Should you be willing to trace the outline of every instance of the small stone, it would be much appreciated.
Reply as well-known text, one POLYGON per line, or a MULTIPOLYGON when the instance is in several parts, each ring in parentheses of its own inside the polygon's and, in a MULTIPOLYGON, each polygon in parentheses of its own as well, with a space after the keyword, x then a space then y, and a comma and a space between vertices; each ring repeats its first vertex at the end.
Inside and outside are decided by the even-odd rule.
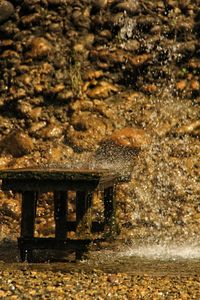
POLYGON ((8 1, 0 1, 0 24, 4 22, 9 19, 9 18, 14 12, 14 6, 8 1))
POLYGON ((3 139, 0 143, 0 150, 5 153, 11 154, 14 157, 20 157, 24 155, 28 154, 33 150, 34 146, 31 138, 25 133, 21 131, 14 130, 3 139))

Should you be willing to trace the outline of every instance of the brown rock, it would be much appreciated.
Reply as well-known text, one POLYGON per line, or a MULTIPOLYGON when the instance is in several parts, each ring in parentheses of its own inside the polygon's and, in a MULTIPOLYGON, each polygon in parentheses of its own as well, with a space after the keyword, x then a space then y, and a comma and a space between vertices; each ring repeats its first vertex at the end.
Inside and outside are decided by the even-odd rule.
POLYGON ((20 206, 18 201, 13 201, 13 199, 7 199, 5 200, 4 200, 0 209, 0 212, 5 215, 11 217, 15 219, 19 219, 20 211, 20 206))
POLYGON ((140 9, 139 3, 134 1, 134 2, 130 0, 128 1, 123 1, 116 5, 116 9, 119 11, 127 12, 129 14, 134 15, 138 13, 139 13, 139 7, 140 9))
POLYGON ((0 24, 4 22, 9 19, 9 18, 14 12, 14 6, 8 1, 0 1, 0 24))
POLYGON ((15 51, 11 50, 6 50, 1 54, 1 58, 9 58, 10 59, 15 58, 19 58, 19 54, 15 51))
POLYGON ((191 86, 192 90, 196 90, 199 91, 200 90, 200 86, 199 81, 195 80, 192 80, 190 84, 191 84, 191 86))
POLYGON ((143 88, 144 91, 148 93, 154 93, 158 90, 157 89, 156 85, 152 84, 147 84, 149 85, 145 85, 143 88))
POLYGON ((128 40, 120 45, 121 47, 127 50, 132 52, 134 51, 138 51, 140 47, 140 45, 139 41, 138 41, 135 39, 131 39, 129 40, 128 40))
POLYGON ((31 52, 30 50, 27 54, 28 57, 37 58, 43 57, 48 55, 52 50, 52 46, 51 45, 45 38, 41 37, 36 37, 32 39, 30 44, 31 48, 31 52))
POLYGON ((86 150, 90 151, 95 149, 96 146, 100 141, 106 133, 106 131, 109 126, 106 121, 105 121, 100 117, 92 114, 88 112, 82 112, 79 114, 74 116, 72 120, 72 124, 67 131, 66 136, 66 140, 69 145, 76 151, 81 151, 86 150))
POLYGON ((10 154, 15 157, 20 157, 29 153, 33 150, 34 146, 32 141, 30 137, 25 133, 21 131, 15 130, 14 130, 5 137, 0 143, 0 150, 5 153, 10 154))
POLYGON ((181 91, 185 89, 187 85, 187 82, 184 80, 180 80, 182 81, 179 81, 176 85, 177 90, 180 90, 181 91))
POLYGON ((119 91, 119 87, 110 83, 105 81, 101 81, 96 87, 91 90, 88 91, 87 94, 90 98, 105 98, 109 96, 111 92, 117 92, 119 91))
POLYGON ((89 71, 85 73, 83 79, 86 80, 91 80, 99 78, 103 76, 104 74, 105 73, 101 70, 89 70, 89 71))
POLYGON ((39 21, 41 17, 39 13, 35 13, 30 15, 24 16, 21 18, 21 22, 25 25, 27 25, 35 23, 39 21))
POLYGON ((109 1, 107 0, 94 0, 93 3, 94 7, 99 8, 97 9, 102 9, 106 7, 109 1))
POLYGON ((184 134, 199 135, 200 133, 200 120, 197 120, 189 124, 181 126, 177 131, 178 134, 184 134))
POLYGON ((199 69, 200 67, 200 60, 196 58, 193 58, 189 60, 188 65, 189 67, 195 69, 199 69))
POLYGON ((142 148, 150 144, 150 137, 145 130, 136 128, 126 127, 124 128, 116 131, 110 136, 109 140, 120 146, 124 146, 132 148, 142 148))
POLYGON ((113 169, 118 172, 123 176, 128 176, 129 177, 133 167, 134 163, 134 159, 141 149, 145 147, 150 144, 150 138, 148 134, 142 129, 127 127, 116 131, 109 137, 101 141, 97 150, 94 155, 94 160, 97 166, 113 169))
POLYGON ((137 67, 141 66, 146 63, 150 60, 152 59, 152 55, 147 53, 144 54, 131 57, 133 56, 127 56, 127 60, 129 61, 132 66, 137 67))
POLYGON ((51 124, 49 125, 40 131, 41 137, 45 139, 52 139, 60 137, 62 135, 63 129, 57 125, 55 124, 51 124))

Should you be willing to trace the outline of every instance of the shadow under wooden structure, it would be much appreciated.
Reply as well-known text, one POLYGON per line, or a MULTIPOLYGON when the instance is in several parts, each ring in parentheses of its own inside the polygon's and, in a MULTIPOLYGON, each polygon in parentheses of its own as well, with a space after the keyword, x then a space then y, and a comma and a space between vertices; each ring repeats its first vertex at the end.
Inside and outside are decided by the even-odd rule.
POLYGON ((53 168, 28 168, 24 169, 8 169, 0 171, 0 179, 2 179, 2 190, 6 191, 9 190, 22 194, 21 229, 21 234, 18 240, 18 244, 22 261, 32 261, 33 250, 45 249, 72 250, 76 253, 76 258, 80 259, 90 243, 96 240, 92 237, 92 233, 106 231, 107 236, 117 235, 117 229, 115 217, 115 191, 116 185, 120 180, 120 176, 111 171, 107 170, 96 170, 53 168), (52 205, 54 208, 55 232, 55 237, 40 238, 34 236, 35 228, 35 222, 38 199, 38 193, 53 192, 54 198, 52 205), (104 214, 104 222, 93 222, 89 212, 92 207, 94 193, 99 190, 103 192, 104 214), (76 221, 67 221, 68 199, 68 192, 73 190, 76 194, 76 221), (78 231, 87 232, 84 238, 75 238, 77 239, 68 238, 68 231, 78 231))

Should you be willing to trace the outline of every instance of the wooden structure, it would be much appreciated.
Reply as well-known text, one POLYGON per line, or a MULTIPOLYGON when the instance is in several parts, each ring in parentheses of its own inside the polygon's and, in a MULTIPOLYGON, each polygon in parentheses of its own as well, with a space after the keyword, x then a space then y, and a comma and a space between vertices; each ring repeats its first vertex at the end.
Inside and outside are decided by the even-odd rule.
POLYGON ((21 193, 22 197, 21 226, 21 234, 18 240, 18 244, 20 251, 22 261, 27 260, 32 261, 32 253, 34 249, 56 249, 63 250, 67 249, 74 250, 78 259, 86 250, 89 243, 93 240, 92 237, 80 239, 71 239, 67 237, 67 232, 77 230, 84 218, 87 218, 87 226, 90 232, 103 232, 105 227, 109 228, 110 234, 116 233, 115 214, 115 187, 118 176, 112 172, 105 170, 81 170, 77 169, 73 170, 61 168, 31 168, 27 169, 9 169, 0 171, 0 179, 2 179, 2 191, 11 190, 15 192, 21 193), (54 198, 55 238, 39 238, 34 236, 35 221, 38 198, 38 193, 53 192, 54 198), (87 212, 92 206, 92 200, 94 193, 98 190, 103 191, 104 213, 104 220, 102 223, 92 222, 90 217, 87 216, 87 212), (76 191, 76 221, 72 222, 67 220, 68 191, 76 191))

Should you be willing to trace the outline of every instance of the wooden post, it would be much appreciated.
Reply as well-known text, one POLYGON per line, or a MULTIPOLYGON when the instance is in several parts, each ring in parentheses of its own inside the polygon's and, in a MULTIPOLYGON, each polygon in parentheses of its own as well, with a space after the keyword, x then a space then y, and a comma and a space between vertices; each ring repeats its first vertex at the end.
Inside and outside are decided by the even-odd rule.
MULTIPOLYGON (((83 191, 77 191, 76 196, 76 223, 77 227, 81 227, 85 225, 86 227, 91 226, 91 220, 90 216, 86 215, 91 207, 92 205, 92 193, 90 193, 83 191), (85 224, 82 224, 83 223, 85 224)), ((83 228, 84 232, 86 228, 83 228)))
MULTIPOLYGON (((34 236, 35 222, 38 193, 37 192, 29 191, 24 191, 22 194, 22 204, 21 223, 21 238, 33 238, 34 236)), ((20 253, 22 261, 28 260, 28 261, 32 260, 32 250, 30 249, 24 249, 23 246, 20 250, 20 253)))
POLYGON ((67 192, 63 191, 59 192, 54 192, 54 210, 55 228, 55 237, 58 239, 65 239, 67 234, 66 229, 67 225, 67 199, 68 197, 67 192))
MULTIPOLYGON (((91 211, 93 193, 89 193, 84 191, 77 191, 76 194, 76 234, 81 235, 85 235, 85 237, 89 234, 91 233, 92 224, 91 211)), ((85 249, 81 250, 76 250, 76 259, 81 259, 85 251, 85 249)))
POLYGON ((27 237, 29 238, 34 237, 35 221, 36 214, 37 198, 38 197, 37 192, 28 191, 24 191, 22 194, 22 205, 21 224, 21 237, 27 237))

